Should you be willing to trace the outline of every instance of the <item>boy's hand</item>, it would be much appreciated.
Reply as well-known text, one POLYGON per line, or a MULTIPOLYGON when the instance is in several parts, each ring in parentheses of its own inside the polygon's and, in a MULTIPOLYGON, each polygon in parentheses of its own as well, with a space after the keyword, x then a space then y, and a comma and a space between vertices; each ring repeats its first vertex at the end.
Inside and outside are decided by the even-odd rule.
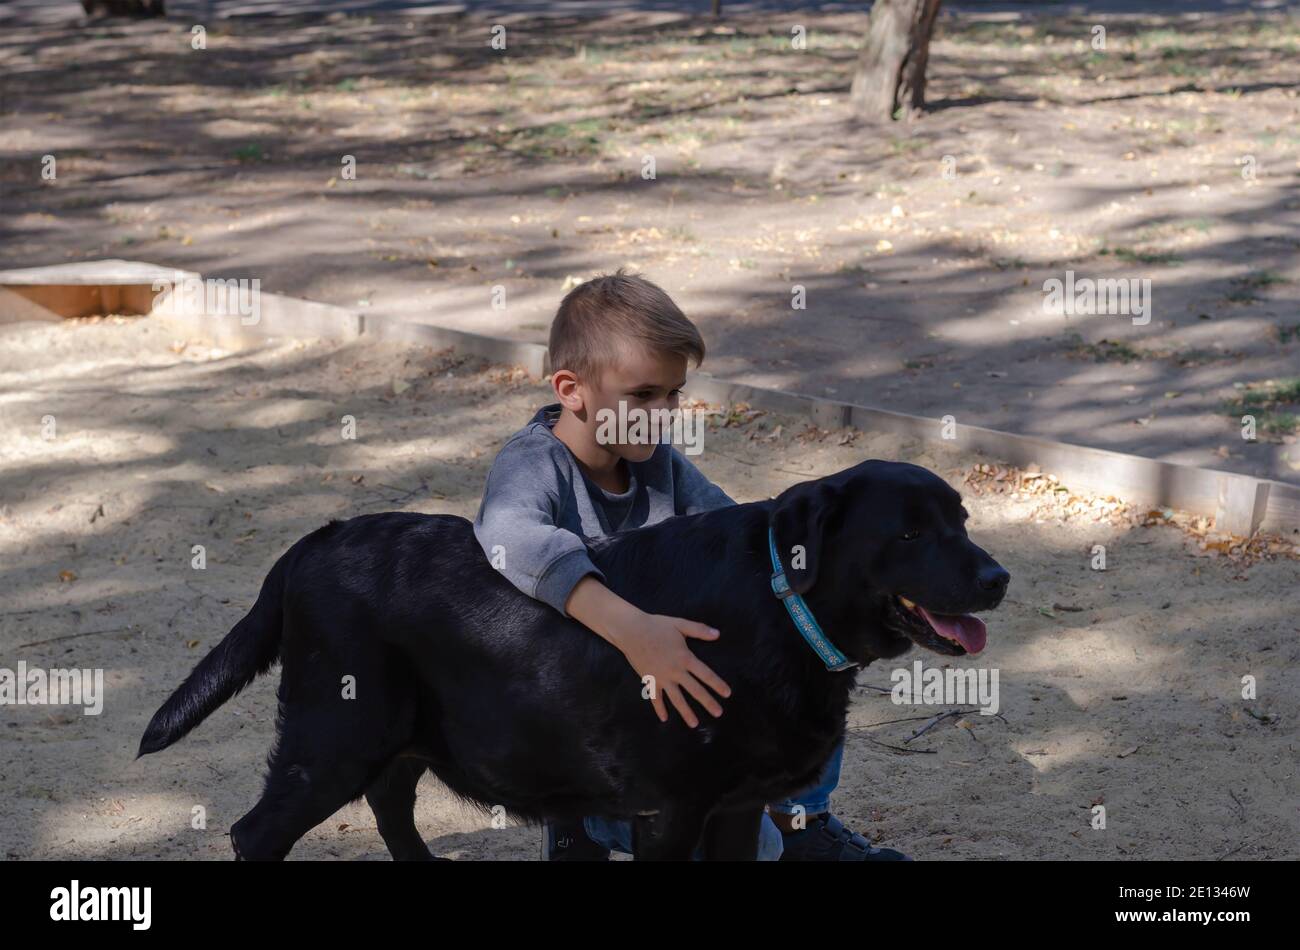
POLYGON ((716 718, 722 714, 721 706, 708 689, 725 698, 731 694, 729 686, 688 648, 686 637, 715 640, 719 632, 706 625, 684 619, 646 613, 612 592, 593 574, 580 580, 568 597, 565 611, 623 652, 640 677, 652 676, 651 702, 658 718, 666 723, 668 715, 664 701, 665 695, 690 728, 698 727, 698 720, 683 693, 688 693, 716 718))
POLYGON ((612 631, 611 642, 619 647, 640 677, 652 677, 651 701, 658 718, 666 723, 668 715, 664 700, 665 695, 689 727, 696 728, 700 722, 683 694, 687 693, 715 717, 722 716, 722 708, 709 689, 724 697, 731 695, 728 685, 692 652, 687 643, 687 637, 709 640, 716 639, 720 633, 706 625, 684 619, 639 612, 641 617, 633 619, 626 629, 612 631))

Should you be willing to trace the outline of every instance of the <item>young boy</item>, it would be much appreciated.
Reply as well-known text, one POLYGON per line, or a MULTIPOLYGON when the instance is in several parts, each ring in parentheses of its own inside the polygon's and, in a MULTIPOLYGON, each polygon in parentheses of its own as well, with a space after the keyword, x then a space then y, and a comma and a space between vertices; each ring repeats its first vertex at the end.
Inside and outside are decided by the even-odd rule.
MULTIPOLYGON (((546 406, 504 445, 491 469, 473 530, 488 556, 522 592, 577 620, 621 651, 640 677, 654 676, 653 712, 666 723, 670 704, 691 729, 699 725, 688 696, 716 718, 730 687, 689 650, 689 638, 714 639, 720 632, 688 619, 647 614, 607 589, 581 538, 593 538, 735 503, 668 443, 613 444, 599 437, 604 412, 648 412, 676 409, 690 359, 700 364, 706 351, 699 332, 662 289, 644 278, 620 272, 581 283, 563 299, 550 331, 551 383, 559 403, 546 406)), ((762 827, 758 857, 773 860, 899 860, 899 852, 873 848, 829 814, 829 794, 837 786, 842 748, 833 755, 817 787, 797 800, 770 805, 762 827)), ((602 860, 614 848, 631 853, 631 823, 594 818, 544 828, 543 857, 548 860, 602 860)))

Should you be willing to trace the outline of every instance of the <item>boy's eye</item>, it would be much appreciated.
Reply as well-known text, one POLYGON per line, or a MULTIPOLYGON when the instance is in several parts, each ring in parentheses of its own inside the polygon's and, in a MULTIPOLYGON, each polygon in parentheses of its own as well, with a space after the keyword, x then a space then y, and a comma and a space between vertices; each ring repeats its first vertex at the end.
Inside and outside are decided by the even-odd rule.
MULTIPOLYGON (((655 397, 657 391, 651 390, 640 390, 631 392, 627 394, 630 398, 640 401, 647 401, 655 397)), ((668 392, 668 398, 682 395, 683 389, 675 389, 668 392)))

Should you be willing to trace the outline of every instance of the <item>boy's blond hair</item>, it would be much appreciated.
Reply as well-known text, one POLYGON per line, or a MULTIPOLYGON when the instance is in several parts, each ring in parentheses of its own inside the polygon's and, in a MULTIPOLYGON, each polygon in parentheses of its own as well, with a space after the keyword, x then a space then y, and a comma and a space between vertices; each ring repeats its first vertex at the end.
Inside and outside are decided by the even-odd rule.
POLYGON ((640 275, 625 273, 621 268, 612 274, 598 276, 575 287, 562 300, 550 330, 549 343, 550 371, 569 370, 583 380, 599 383, 600 375, 623 356, 629 342, 639 343, 652 353, 681 355, 699 365, 705 356, 705 345, 698 330, 663 289, 640 275))

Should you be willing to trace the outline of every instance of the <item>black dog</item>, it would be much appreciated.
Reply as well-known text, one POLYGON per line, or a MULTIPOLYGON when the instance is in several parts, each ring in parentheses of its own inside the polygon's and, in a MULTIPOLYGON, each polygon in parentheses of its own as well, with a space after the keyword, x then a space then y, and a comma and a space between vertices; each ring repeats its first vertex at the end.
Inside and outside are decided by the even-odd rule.
POLYGON ((701 844, 709 859, 754 859, 763 803, 785 799, 812 785, 843 734, 854 671, 833 671, 802 637, 773 588, 768 536, 770 526, 792 590, 801 595, 832 645, 857 664, 899 656, 914 643, 953 657, 984 648, 984 625, 964 613, 997 607, 1010 575, 967 537, 960 495, 937 476, 913 465, 870 460, 838 474, 792 487, 775 499, 674 519, 591 543, 592 556, 613 590, 645 611, 689 618, 720 629, 717 641, 691 641, 691 649, 733 688, 722 715, 692 730, 675 717, 661 724, 643 696, 643 683, 618 651, 587 629, 518 591, 490 565, 464 518, 387 512, 331 523, 297 542, 271 569, 254 606, 155 714, 141 742, 140 756, 167 748, 280 659, 278 734, 262 799, 230 831, 238 858, 283 859, 300 836, 364 793, 394 859, 430 859, 413 817, 416 782, 427 768, 464 799, 531 821, 597 815, 634 819, 637 859, 688 859, 701 844))

